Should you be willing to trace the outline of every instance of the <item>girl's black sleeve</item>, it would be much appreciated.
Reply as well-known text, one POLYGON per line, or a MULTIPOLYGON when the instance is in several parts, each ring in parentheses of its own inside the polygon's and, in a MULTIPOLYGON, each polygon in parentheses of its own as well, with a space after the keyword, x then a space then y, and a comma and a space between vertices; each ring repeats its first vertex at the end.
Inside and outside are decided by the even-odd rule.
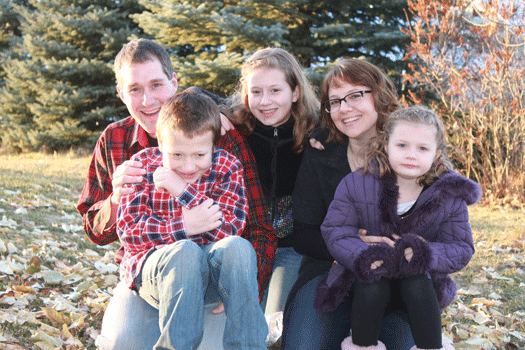
POLYGON ((199 87, 193 86, 188 88, 184 91, 194 92, 193 93, 203 94, 209 97, 216 103, 219 105, 224 105, 227 103, 227 99, 222 98, 210 92, 199 87))

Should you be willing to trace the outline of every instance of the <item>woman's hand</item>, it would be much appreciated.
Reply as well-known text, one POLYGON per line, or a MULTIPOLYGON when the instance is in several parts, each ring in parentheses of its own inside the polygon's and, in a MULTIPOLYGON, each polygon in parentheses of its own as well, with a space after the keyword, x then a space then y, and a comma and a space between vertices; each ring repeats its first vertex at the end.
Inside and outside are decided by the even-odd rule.
POLYGON ((381 265, 382 267, 383 261, 381 260, 380 260, 373 262, 371 265, 371 270, 374 270, 380 267, 381 265))
POLYGON ((392 247, 396 246, 395 245, 395 240, 399 239, 401 237, 396 234, 392 234, 390 237, 382 236, 367 236, 367 231, 363 229, 359 229, 359 235, 363 242, 368 243, 366 244, 372 245, 381 243, 385 243, 392 247))
POLYGON ((410 247, 409 247, 405 249, 404 252, 405 259, 409 262, 410 262, 413 256, 413 249, 410 247))

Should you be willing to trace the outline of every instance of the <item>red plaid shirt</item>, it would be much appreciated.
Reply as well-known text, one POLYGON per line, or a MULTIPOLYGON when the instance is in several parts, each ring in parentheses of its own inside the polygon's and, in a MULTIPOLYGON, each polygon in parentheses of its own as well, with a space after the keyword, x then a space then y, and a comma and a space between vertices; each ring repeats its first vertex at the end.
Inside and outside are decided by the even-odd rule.
MULTIPOLYGON (((118 239, 116 231, 116 224, 104 229, 111 215, 110 196, 112 192, 112 180, 115 169, 126 160, 130 159, 132 155, 147 147, 158 146, 151 144, 145 131, 134 121, 132 116, 109 125, 100 137, 96 145, 86 180, 77 208, 83 218, 84 230, 91 241, 99 245, 109 244, 118 239)), ((249 214, 246 227, 241 236, 250 241, 255 249, 258 261, 258 277, 260 298, 265 290, 272 272, 274 254, 277 246, 277 239, 267 212, 267 208, 257 171, 256 161, 244 138, 235 129, 222 137, 218 146, 237 156, 244 168, 244 179, 249 209, 249 214)), ((123 253, 122 246, 116 254, 115 258, 118 263, 123 253)))
POLYGON ((117 226, 117 232, 124 249, 124 255, 120 266, 125 273, 125 281, 129 287, 133 287, 133 282, 139 273, 147 255, 151 251, 180 240, 190 239, 200 245, 218 241, 230 235, 240 235, 246 224, 246 215, 248 208, 244 193, 243 169, 241 163, 232 155, 221 149, 216 149, 212 157, 212 164, 209 170, 194 183, 188 185, 178 197, 174 197, 164 190, 158 191, 153 180, 153 175, 156 169, 162 165, 162 154, 158 147, 143 150, 131 158, 142 163, 146 172, 141 183, 127 185, 134 188, 133 193, 121 197, 117 226), (190 236, 186 234, 182 212, 182 207, 190 209, 210 198, 220 206, 222 214, 222 224, 219 228, 198 235, 190 236))

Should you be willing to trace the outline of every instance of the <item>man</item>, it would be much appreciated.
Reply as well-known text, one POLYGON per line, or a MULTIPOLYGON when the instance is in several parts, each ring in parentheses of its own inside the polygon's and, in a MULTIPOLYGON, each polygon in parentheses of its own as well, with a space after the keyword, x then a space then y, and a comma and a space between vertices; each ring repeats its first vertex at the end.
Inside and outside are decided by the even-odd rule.
MULTIPOLYGON (((140 39, 126 44, 116 57, 114 67, 117 83, 117 92, 128 109, 130 116, 109 125, 101 135, 96 145, 86 181, 77 208, 83 217, 84 230, 92 242, 99 245, 105 245, 117 240, 116 225, 117 212, 121 196, 131 193, 134 189, 125 187, 126 184, 140 182, 145 172, 141 163, 130 160, 131 156, 145 148, 158 146, 156 138, 156 125, 160 110, 165 101, 177 92, 177 78, 168 54, 161 46, 150 40, 140 39)), ((158 315, 155 310, 129 291, 119 282, 105 315, 102 328, 108 330, 110 336, 99 339, 98 344, 104 348, 127 349, 135 348, 140 349, 152 348, 160 333, 158 329, 158 315)), ((261 295, 265 288, 272 270, 272 261, 276 246, 276 237, 266 213, 262 212, 262 190, 255 174, 253 155, 238 140, 242 139, 234 129, 222 137, 219 146, 234 154, 243 163, 249 212, 246 228, 242 236, 251 242, 257 254, 259 291, 261 295)), ((116 253, 115 260, 120 263, 122 247, 116 253)))

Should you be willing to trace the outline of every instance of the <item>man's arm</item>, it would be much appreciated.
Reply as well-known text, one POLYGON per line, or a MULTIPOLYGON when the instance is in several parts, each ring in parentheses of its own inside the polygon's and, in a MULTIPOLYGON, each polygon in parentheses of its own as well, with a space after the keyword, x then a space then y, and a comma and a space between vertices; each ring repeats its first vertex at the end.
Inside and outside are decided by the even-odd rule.
POLYGON ((97 143, 92 158, 85 183, 77 207, 83 219, 84 230, 91 241, 96 244, 101 245, 109 244, 118 239, 115 228, 114 221, 114 214, 111 199, 111 195, 113 191, 111 180, 112 171, 108 165, 106 157, 103 151, 105 142, 102 136, 97 143))
POLYGON ((199 236, 189 237, 185 231, 181 208, 175 201, 175 197, 163 188, 157 191, 154 179, 154 173, 162 157, 160 153, 154 153, 155 149, 151 148, 133 155, 132 160, 144 164, 145 176, 141 177, 141 183, 128 184, 124 186, 132 189, 129 194, 122 196, 116 226, 121 243, 125 249, 133 254, 142 251, 146 251, 157 245, 170 244, 183 239, 192 239, 198 243, 202 243, 199 236))
POLYGON ((77 209, 82 216, 84 229, 89 239, 94 243, 100 245, 109 244, 118 239, 115 225, 120 197, 122 195, 128 194, 131 189, 124 186, 128 183, 140 182, 145 172, 140 162, 126 161, 127 154, 121 150, 109 150, 106 140, 105 132, 97 142, 93 155, 84 187, 77 205, 77 209))

